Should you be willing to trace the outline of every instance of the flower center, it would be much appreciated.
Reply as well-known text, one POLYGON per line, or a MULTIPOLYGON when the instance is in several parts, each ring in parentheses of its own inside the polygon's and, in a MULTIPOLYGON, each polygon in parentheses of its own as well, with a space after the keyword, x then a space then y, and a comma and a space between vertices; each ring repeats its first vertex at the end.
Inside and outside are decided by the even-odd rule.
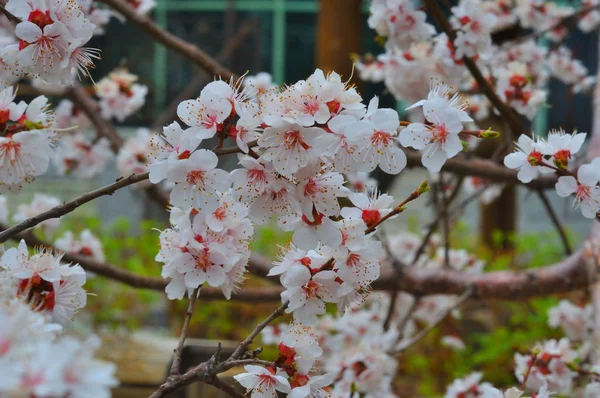
POLYGON ((566 168, 568 164, 571 157, 571 153, 570 150, 564 149, 556 152, 553 156, 555 165, 560 168, 566 168))
POLYGON ((26 301, 30 303, 31 307, 38 310, 53 310, 55 305, 55 294, 53 284, 43 279, 36 273, 31 278, 22 280, 19 284, 17 295, 21 296, 22 295, 26 295, 26 301))
POLYGON ((186 181, 191 185, 196 185, 194 186, 200 187, 204 185, 205 177, 205 175, 204 171, 200 170, 193 170, 189 172, 188 172, 186 177, 186 181))
POLYGON ((0 143, 0 152, 9 158, 12 164, 15 161, 17 156, 19 155, 21 147, 21 144, 11 139, 10 139, 0 143))
POLYGON ((284 134, 284 140, 283 144, 286 150, 294 149, 298 146, 300 146, 304 149, 307 150, 312 147, 306 143, 303 138, 302 134, 297 130, 295 131, 289 131, 284 134))
POLYGON ((221 221, 225 219, 226 215, 226 212, 224 207, 219 207, 213 212, 213 216, 217 219, 221 221))
POLYGON ((533 150, 528 156, 528 161, 530 165, 535 166, 542 164, 543 156, 541 152, 533 150))
POLYGON ((590 187, 579 183, 575 194, 578 201, 582 201, 587 199, 591 196, 591 192, 590 187))
POLYGON ((39 27, 43 30, 44 27, 53 23, 54 21, 51 19, 49 10, 43 11, 39 10, 35 10, 30 13, 28 17, 28 21, 33 23, 39 27))
POLYGON ((375 131, 372 136, 371 139, 373 145, 380 146, 387 146, 391 142, 392 138, 391 134, 387 132, 381 131, 375 131))
POLYGON ((82 247, 79 251, 78 255, 79 254, 85 256, 91 257, 93 255, 93 251, 88 247, 82 247))
POLYGON ((304 109, 305 113, 312 115, 314 115, 319 109, 320 105, 317 99, 315 98, 314 98, 304 102, 304 109))
POLYGON ((204 248, 204 249, 198 252, 194 255, 195 263, 195 267, 196 269, 200 269, 204 271, 208 271, 206 270, 211 267, 212 264, 210 260, 209 252, 209 248, 204 248))
POLYGON ((366 209, 362 211, 362 218, 366 225, 370 226, 374 225, 380 220, 381 216, 378 210, 372 209, 366 209))
POLYGON ((352 253, 347 257, 346 264, 349 267, 356 267, 360 265, 360 257, 358 254, 352 253))
POLYGON ((304 293, 307 298, 312 298, 317 297, 318 290, 319 290, 322 285, 312 280, 310 280, 303 286, 302 287, 304 293))
POLYGON ((316 181, 312 178, 310 178, 308 183, 305 185, 304 190, 304 196, 309 197, 313 197, 318 192, 317 185, 316 181))
POLYGON ((437 143, 441 143, 441 144, 445 143, 449 133, 445 125, 441 124, 441 125, 434 126, 436 127, 432 130, 433 136, 432 141, 437 143))
POLYGON ((179 156, 178 154, 178 159, 181 160, 188 159, 191 155, 191 151, 189 150, 184 150, 179 156))

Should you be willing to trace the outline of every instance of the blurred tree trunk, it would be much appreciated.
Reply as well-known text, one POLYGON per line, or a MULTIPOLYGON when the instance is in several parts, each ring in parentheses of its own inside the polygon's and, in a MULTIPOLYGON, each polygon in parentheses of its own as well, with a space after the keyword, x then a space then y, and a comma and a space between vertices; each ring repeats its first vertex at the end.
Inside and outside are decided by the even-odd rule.
POLYGON ((347 79, 352 74, 352 61, 350 57, 351 53, 361 53, 362 20, 361 7, 362 0, 321 0, 318 18, 318 30, 316 48, 316 66, 326 72, 335 71, 347 79))
MULTIPOLYGON (((507 250, 513 249, 514 245, 511 239, 517 228, 517 188, 515 184, 505 186, 500 196, 493 202, 487 205, 482 204, 480 207, 480 234, 482 242, 489 246, 500 244, 500 248, 507 250), (501 235, 501 240, 497 241, 494 237, 498 231, 501 235)), ((477 151, 477 155, 489 159, 502 143, 501 139, 483 140, 477 151)), ((511 134, 511 131, 497 117, 491 118, 480 124, 482 128, 489 127, 504 134, 511 134)))

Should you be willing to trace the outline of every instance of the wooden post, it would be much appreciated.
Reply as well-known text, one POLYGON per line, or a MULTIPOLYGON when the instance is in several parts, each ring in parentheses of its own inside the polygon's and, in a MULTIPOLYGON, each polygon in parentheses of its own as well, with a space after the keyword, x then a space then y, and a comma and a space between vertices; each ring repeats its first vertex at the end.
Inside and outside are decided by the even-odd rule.
POLYGON ((318 30, 316 48, 316 66, 326 72, 335 71, 344 77, 349 78, 352 72, 352 61, 349 56, 353 53, 361 53, 362 21, 361 6, 362 0, 321 0, 318 18, 318 30))

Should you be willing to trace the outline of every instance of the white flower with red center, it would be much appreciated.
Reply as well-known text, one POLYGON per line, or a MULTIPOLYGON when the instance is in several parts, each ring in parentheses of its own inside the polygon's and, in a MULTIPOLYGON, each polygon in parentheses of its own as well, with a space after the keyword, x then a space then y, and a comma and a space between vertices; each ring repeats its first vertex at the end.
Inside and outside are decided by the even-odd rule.
MULTIPOLYGON (((16 92, 12 86, 10 86, 0 90, 0 129, 4 130, 9 122, 17 122, 21 117, 25 111, 27 107, 26 103, 22 101, 18 104, 14 102, 16 96, 16 92)), ((0 84, 0 88, 2 87, 0 84)))
POLYGON ((600 179, 600 161, 596 160, 591 164, 587 164, 580 167, 577 174, 577 178, 570 176, 565 176, 559 177, 555 187, 559 196, 564 197, 575 196, 573 205, 580 208, 584 217, 593 219, 600 210, 600 186, 598 186, 600 179))
POLYGON ((276 90, 277 86, 273 82, 272 76, 268 73, 264 72, 260 72, 255 75, 247 76, 244 80, 244 84, 247 88, 252 93, 260 100, 263 95, 276 90))
POLYGON ((492 44, 491 33, 495 26, 496 22, 496 18, 494 14, 490 12, 486 12, 482 6, 483 2, 476 0, 464 0, 451 10, 453 14, 452 23, 454 28, 458 30, 457 37, 455 41, 456 53, 457 58, 481 56, 490 50, 492 44))
POLYGON ((281 216, 285 216, 294 215, 300 212, 300 205, 295 196, 295 186, 283 179, 279 179, 271 181, 262 194, 257 197, 250 206, 250 216, 253 221, 257 223, 262 224, 270 220, 274 215, 281 216))
POLYGON ((306 250, 316 249, 320 243, 327 246, 336 247, 340 245, 342 240, 342 236, 334 221, 318 211, 313 210, 309 215, 303 214, 298 217, 289 216, 280 218, 279 225, 282 230, 287 231, 295 231, 292 237, 292 241, 298 248, 306 250))
POLYGON ((536 88, 533 84, 526 65, 519 62, 511 62, 505 66, 494 69, 494 77, 497 79, 496 84, 496 92, 501 99, 507 103, 519 113, 532 120, 539 109, 546 101, 547 92, 536 88))
POLYGON ((348 82, 342 82, 340 75, 333 71, 326 76, 326 81, 323 87, 322 97, 327 98, 326 104, 332 117, 341 114, 350 114, 360 116, 363 112, 365 106, 362 102, 362 98, 355 88, 350 86, 348 82))
POLYGON ((87 257, 100 262, 104 262, 105 257, 101 241, 88 229, 84 229, 80 234, 78 240, 71 231, 67 231, 53 243, 55 247, 69 254, 87 257))
POLYGON ((0 137, 0 187, 5 186, 18 185, 46 172, 49 164, 51 151, 48 138, 46 134, 37 130, 25 131, 3 137, 0 137))
POLYGON ((289 270, 293 266, 300 265, 317 270, 323 266, 329 259, 313 250, 303 250, 298 248, 291 244, 290 247, 283 249, 286 254, 279 254, 276 261, 272 261, 274 266, 269 271, 268 275, 270 276, 283 274, 289 270))
POLYGON ((262 122, 258 114, 257 106, 253 103, 248 103, 241 107, 239 114, 240 117, 235 126, 231 126, 227 132, 231 138, 233 138, 240 149, 245 153, 249 153, 249 144, 252 142, 257 140, 262 134, 262 122))
POLYGON ((149 155, 150 161, 149 169, 150 173, 149 178, 152 183, 156 184, 167 178, 167 170, 179 161, 188 159, 199 146, 202 140, 188 130, 183 130, 177 122, 174 122, 169 125, 164 127, 161 135, 151 137, 151 142, 152 150, 149 155))
POLYGON ((286 290, 281 293, 282 302, 289 301, 289 305, 286 309, 286 313, 293 313, 295 321, 308 325, 314 325, 317 321, 317 316, 325 313, 325 303, 329 302, 332 303, 337 301, 336 297, 339 286, 335 279, 337 275, 332 271, 320 271, 311 276, 311 271, 306 267, 302 265, 296 265, 292 267, 282 276, 281 281, 286 290))
POLYGON ((346 207, 342 208, 341 213, 342 217, 349 219, 362 219, 368 227, 376 225, 381 219, 383 217, 392 211, 394 201, 393 197, 387 194, 379 194, 376 192, 370 195, 362 193, 352 193, 348 195, 348 197, 355 207, 346 207))
POLYGON ((455 111, 444 101, 440 99, 428 100, 432 107, 426 116, 430 124, 418 123, 412 123, 405 128, 400 133, 400 143, 406 147, 412 147, 423 152, 422 159, 423 165, 431 172, 436 172, 440 171, 446 160, 455 156, 462 150, 462 143, 458 134, 462 131, 463 126, 455 111))
POLYGON ((233 182, 233 191, 240 201, 246 203, 250 203, 259 196, 264 193, 266 189, 274 178, 272 166, 248 156, 240 157, 239 163, 243 167, 236 169, 231 172, 231 178, 233 182))
POLYGON ((97 50, 81 48, 92 36, 96 26, 88 20, 75 0, 53 0, 34 2, 12 0, 7 3, 6 8, 22 20, 17 26, 15 31, 17 36, 20 40, 18 45, 7 46, 1 54, 6 62, 13 68, 13 72, 20 76, 31 77, 38 76, 47 81, 52 82, 71 83, 73 73, 82 73, 87 76, 87 70, 93 67, 93 58, 99 58, 97 50))
POLYGON ((370 176, 370 174, 366 172, 358 172, 346 174, 347 183, 349 188, 354 192, 366 193, 371 192, 377 189, 378 185, 378 181, 370 176))
POLYGON ((84 130, 91 126, 91 122, 85 113, 77 106, 67 99, 62 99, 55 109, 54 115, 56 123, 56 128, 61 129, 70 129, 76 127, 79 131, 84 130))
POLYGON ((124 68, 118 68, 99 81, 96 86, 96 94, 100 99, 99 103, 101 110, 102 117, 106 119, 116 118, 119 122, 123 122, 125 119, 141 109, 144 104, 148 90, 147 86, 137 83, 138 77, 130 73, 124 68))
POLYGON ((293 388, 291 392, 288 396, 288 398, 322 398, 331 396, 328 387, 333 383, 334 379, 334 375, 329 373, 322 375, 318 375, 309 377, 307 382, 303 385, 298 387, 293 388))
POLYGON ((473 398, 480 397, 484 388, 487 386, 492 386, 488 383, 481 383, 482 373, 480 372, 474 372, 463 378, 455 379, 452 384, 448 386, 446 393, 443 398, 473 398))
POLYGON ((229 173, 217 168, 218 158, 213 152, 205 149, 200 149, 195 152, 187 159, 179 161, 171 166, 167 172, 168 181, 176 183, 170 195, 171 203, 175 206, 183 208, 194 208, 203 213, 213 212, 218 207, 219 201, 218 193, 227 191, 230 185, 229 173))
POLYGON ((380 241, 372 241, 365 244, 361 247, 350 250, 336 258, 335 266, 334 267, 337 273, 344 282, 351 283, 354 287, 367 288, 371 282, 379 278, 380 272, 380 265, 378 260, 381 256, 382 245, 380 241))
POLYGON ((315 363, 316 359, 322 355, 323 351, 319 346, 318 341, 318 336, 313 332, 311 327, 303 325, 299 323, 292 323, 285 333, 282 337, 278 347, 279 349, 279 356, 278 360, 288 365, 295 364, 298 372, 304 375, 308 374, 315 363))
MULTIPOLYGON (((588 33, 594 30, 600 23, 600 11, 595 9, 585 13, 585 14, 580 17, 577 25, 579 29, 583 32, 588 33)), ((598 5, 598 0, 584 0, 581 7, 591 8, 598 5)))
POLYGON ((343 186, 344 182, 344 178, 342 174, 332 171, 322 170, 315 172, 315 168, 310 166, 300 170, 295 176, 298 181, 296 197, 297 197, 303 213, 310 219, 314 208, 318 212, 329 217, 334 216, 338 216, 340 212, 340 208, 338 200, 339 197, 347 197, 350 191, 343 186))
POLYGON ((567 300, 561 300, 558 305, 549 309, 548 314, 548 325, 554 328, 560 327, 567 337, 575 341, 585 341, 590 338, 593 327, 593 311, 591 305, 577 305, 572 303, 567 300))
POLYGON ((17 295, 24 301, 30 304, 33 309, 50 313, 57 322, 64 323, 69 320, 86 304, 86 293, 82 287, 86 279, 85 271, 78 265, 71 266, 59 264, 63 255, 57 256, 48 251, 37 251, 30 258, 25 244, 22 240, 18 247, 7 250, 0 261, 0 267, 4 269, 7 274, 17 280, 18 286, 17 295))
POLYGON ((540 173, 548 173, 553 171, 549 168, 542 166, 545 162, 544 156, 547 151, 547 146, 535 140, 525 135, 521 135, 518 140, 517 145, 517 150, 504 158, 504 165, 509 168, 519 170, 517 177, 522 183, 527 183, 538 177, 540 173))
POLYGON ((261 147, 266 148, 260 159, 271 161, 276 171, 283 175, 288 176, 294 174, 302 167, 306 166, 316 158, 320 150, 317 146, 318 140, 321 135, 326 133, 322 129, 315 127, 303 127, 297 124, 293 124, 286 122, 281 122, 266 128, 262 136, 258 139, 258 143, 261 147))
POLYGON ((284 393, 289 393, 291 390, 289 382, 284 376, 277 374, 275 368, 265 368, 254 365, 246 365, 244 368, 247 373, 243 373, 233 376, 238 383, 247 389, 247 394, 250 393, 250 398, 273 398, 277 396, 277 391, 284 393))
POLYGON ((217 232, 221 232, 232 229, 235 229, 247 219, 248 215, 248 208, 244 205, 233 198, 232 193, 229 191, 220 195, 220 205, 211 213, 206 213, 205 220, 207 227, 213 231, 217 232))
POLYGON ((391 109, 377 109, 378 105, 378 98, 374 97, 370 102, 366 117, 362 120, 347 127, 346 131, 353 141, 352 143, 358 147, 354 157, 359 164, 360 171, 371 172, 378 166, 387 174, 397 174, 403 170, 407 163, 406 154, 399 148, 398 141, 398 134, 399 120, 397 112, 391 109))
POLYGON ((325 134, 321 137, 320 142, 324 149, 324 152, 331 161, 336 170, 346 173, 356 172, 362 164, 355 159, 355 155, 358 151, 358 147, 354 144, 359 138, 354 130, 349 127, 358 122, 356 116, 343 114, 335 116, 327 122, 327 130, 328 134, 325 134))
POLYGON ((430 89, 427 98, 419 101, 407 108, 406 110, 410 110, 420 106, 423 106, 423 114, 428 121, 430 116, 443 111, 452 114, 463 123, 474 121, 464 109, 468 109, 469 104, 465 103, 460 93, 444 83, 436 79, 432 79, 430 82, 430 89), (448 105, 449 109, 440 103, 441 100, 448 105))
POLYGON ((577 373, 571 370, 568 365, 572 363, 577 359, 578 355, 571 347, 570 341, 566 337, 559 340, 549 340, 537 344, 535 348, 537 352, 535 358, 531 355, 524 355, 516 353, 514 357, 515 361, 515 375, 520 383, 524 382, 525 374, 529 374, 525 386, 530 389, 537 390, 546 384, 550 391, 554 391, 559 394, 567 395, 572 391, 573 383, 577 373))
POLYGON ((400 48, 404 48, 413 42, 428 40, 435 32, 435 28, 426 22, 426 14, 422 11, 415 10, 411 2, 403 0, 382 0, 372 2, 370 9, 371 14, 368 20, 369 27, 375 29, 379 35, 386 37, 396 46, 400 48))
POLYGON ((189 133, 194 134, 197 138, 204 139, 211 138, 219 131, 223 128, 222 124, 232 113, 233 107, 230 100, 210 90, 203 90, 198 99, 188 100, 181 102, 177 109, 177 113, 180 119, 190 127, 189 133))
POLYGON ((550 131, 546 140, 545 141, 549 147, 549 151, 552 156, 552 159, 555 165, 559 168, 567 168, 571 159, 581 148, 587 135, 586 133, 580 133, 566 134, 562 129, 550 131))
POLYGON ((120 149, 116 159, 117 164, 116 165, 121 176, 128 176, 134 174, 142 174, 148 171, 149 157, 150 153, 153 151, 152 142, 158 138, 155 134, 152 134, 147 128, 141 128, 137 130, 136 135, 126 140, 122 147, 120 149))
POLYGON ((94 141, 82 133, 75 133, 77 134, 61 136, 53 160, 55 166, 59 174, 65 176, 73 176, 80 179, 85 179, 93 177, 101 173, 105 168, 107 161, 113 157, 113 153, 111 149, 110 142, 104 137, 94 141))
MULTIPOLYGON (((316 69, 314 73, 305 80, 301 80, 291 86, 281 95, 283 104, 287 110, 286 114, 282 115, 286 121, 308 127, 317 124, 325 124, 330 118, 331 114, 328 103, 334 100, 334 92, 331 90, 326 90, 328 83, 324 74, 321 69, 316 69)), ((272 125, 269 120, 265 119, 265 122, 272 125)))
MULTIPOLYGON (((60 205, 61 201, 57 198, 52 196, 36 193, 30 204, 21 204, 17 207, 17 211, 13 217, 13 221, 19 223, 50 210, 55 207, 60 205)), ((44 221, 36 226, 40 228, 44 231, 46 235, 51 236, 60 224, 60 218, 53 218, 44 221)))
POLYGON ((229 246, 223 243, 219 242, 218 238, 204 228, 206 228, 202 217, 196 217, 192 225, 192 230, 186 231, 193 234, 192 238, 188 241, 187 245, 182 248, 182 254, 178 259, 176 267, 177 271, 185 275, 185 284, 188 289, 196 289, 206 282, 211 286, 215 287, 219 287, 225 282, 226 274, 241 257, 230 250, 229 246))

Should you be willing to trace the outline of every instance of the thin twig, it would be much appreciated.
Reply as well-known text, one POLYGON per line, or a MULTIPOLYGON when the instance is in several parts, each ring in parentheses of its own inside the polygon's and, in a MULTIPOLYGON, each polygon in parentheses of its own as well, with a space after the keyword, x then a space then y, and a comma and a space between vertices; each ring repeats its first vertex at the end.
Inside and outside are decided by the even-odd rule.
POLYGON ((198 47, 182 39, 163 29, 156 24, 147 16, 139 13, 125 2, 121 0, 99 0, 103 3, 112 8, 127 19, 131 23, 147 34, 157 42, 174 51, 193 62, 213 76, 219 76, 224 79, 229 80, 234 74, 198 47))
POLYGON ((563 225, 561 223, 548 198, 544 192, 540 190, 537 190, 537 193, 545 208, 547 213, 555 227, 562 241, 564 249, 566 255, 571 255, 573 252, 573 250, 563 225))
POLYGON ((467 289, 457 300, 457 301, 440 316, 439 316, 432 322, 422 329, 414 336, 406 342, 392 352, 393 356, 399 354, 405 351, 411 346, 415 344, 421 340, 433 329, 447 317, 453 310, 457 308, 462 304, 470 297, 472 293, 472 289, 467 289))
POLYGON ((390 301, 387 313, 383 325, 383 329, 387 331, 388 330, 391 323, 391 321, 395 312, 396 302, 399 294, 398 289, 394 289, 391 293, 390 297, 390 301))
POLYGON ((5 8, 4 4, 0 4, 0 11, 7 17, 9 21, 16 22, 18 23, 23 21, 21 19, 10 12, 5 8))
POLYGON ((33 227, 46 220, 60 217, 93 200, 106 195, 111 195, 122 188, 148 179, 149 172, 141 174, 133 174, 128 177, 118 179, 115 183, 106 186, 87 193, 79 197, 26 220, 1 232, 0 233, 0 243, 6 242, 13 235, 33 227))
POLYGON ((189 299, 188 307, 185 316, 178 344, 174 352, 174 356, 172 364, 170 371, 170 376, 179 375, 181 370, 180 368, 181 362, 182 353, 186 338, 187 338, 189 325, 193 312, 193 307, 197 297, 198 289, 194 289, 189 299))
POLYGON ((243 355, 248 346, 253 342, 254 338, 260 334, 264 328, 270 324, 273 320, 283 315, 285 310, 289 306, 289 301, 286 301, 263 321, 257 325, 253 331, 249 334, 247 338, 243 340, 232 354, 229 359, 231 360, 236 359, 240 359, 243 355))

